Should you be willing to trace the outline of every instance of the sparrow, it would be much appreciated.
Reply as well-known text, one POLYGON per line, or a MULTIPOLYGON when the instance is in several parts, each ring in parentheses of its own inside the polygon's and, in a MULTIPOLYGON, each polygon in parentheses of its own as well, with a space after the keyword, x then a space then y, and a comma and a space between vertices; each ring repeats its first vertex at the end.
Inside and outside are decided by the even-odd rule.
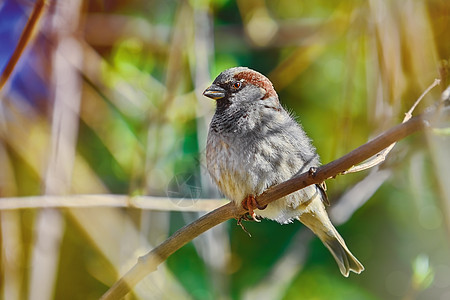
POLYGON ((271 186, 281 183, 300 173, 310 170, 320 165, 319 157, 302 127, 281 105, 276 92, 270 80, 258 72, 245 67, 234 67, 221 72, 210 86, 204 91, 203 95, 216 100, 216 109, 209 128, 206 150, 206 161, 209 174, 222 193, 237 205, 242 205, 255 220, 266 218, 285 224, 298 220, 314 232, 330 251, 337 263, 342 274, 347 278, 350 271, 358 274, 365 270, 363 266, 350 251, 328 217, 325 206, 328 202, 323 185, 312 185, 272 202, 265 207, 258 204, 255 198, 271 186))

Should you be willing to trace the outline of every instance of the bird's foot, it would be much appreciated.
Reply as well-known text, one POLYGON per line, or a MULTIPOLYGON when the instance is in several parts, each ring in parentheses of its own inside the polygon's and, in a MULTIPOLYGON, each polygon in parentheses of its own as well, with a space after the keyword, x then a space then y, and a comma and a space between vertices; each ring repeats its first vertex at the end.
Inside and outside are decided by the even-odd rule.
POLYGON ((242 206, 246 211, 247 209, 248 213, 254 221, 259 222, 260 222, 260 218, 259 220, 254 211, 256 209, 264 210, 267 206, 268 205, 260 205, 256 200, 254 195, 250 194, 251 195, 246 196, 242 202, 242 206))

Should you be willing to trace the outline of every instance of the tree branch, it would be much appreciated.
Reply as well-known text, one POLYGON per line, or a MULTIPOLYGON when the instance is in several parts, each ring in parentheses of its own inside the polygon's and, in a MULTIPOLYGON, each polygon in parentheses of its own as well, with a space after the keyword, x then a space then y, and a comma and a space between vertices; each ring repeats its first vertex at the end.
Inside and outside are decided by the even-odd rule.
POLYGON ((34 6, 33 10, 27 23, 25 27, 22 32, 21 36, 17 45, 10 59, 3 72, 0 76, 0 92, 3 87, 12 73, 21 55, 25 49, 31 38, 41 16, 44 10, 45 2, 44 0, 37 0, 34 6))
POLYGON ((201 217, 192 223, 185 226, 177 231, 161 244, 145 255, 139 258, 137 263, 118 281, 103 295, 101 299, 120 299, 126 295, 130 290, 134 286, 148 274, 156 270, 157 266, 167 259, 170 255, 199 235, 217 225, 245 213, 245 209, 236 207, 232 201, 201 217))
MULTIPOLYGON (((362 162, 376 154, 393 143, 427 127, 428 122, 433 115, 430 113, 422 116, 415 117, 404 123, 398 125, 385 132, 379 136, 338 159, 320 167, 313 171, 306 172, 270 188, 256 198, 261 205, 267 204, 309 185, 320 183, 328 179, 341 174, 346 170, 357 164, 362 162)), ((232 201, 203 216, 199 219, 181 228, 165 241, 148 253, 140 258, 133 268, 130 270, 103 295, 101 299, 119 299, 126 295, 131 289, 135 285, 144 277, 153 271, 165 260, 172 254, 187 243, 205 231, 223 222, 232 218, 239 218, 247 212, 241 207, 236 206, 232 201)))

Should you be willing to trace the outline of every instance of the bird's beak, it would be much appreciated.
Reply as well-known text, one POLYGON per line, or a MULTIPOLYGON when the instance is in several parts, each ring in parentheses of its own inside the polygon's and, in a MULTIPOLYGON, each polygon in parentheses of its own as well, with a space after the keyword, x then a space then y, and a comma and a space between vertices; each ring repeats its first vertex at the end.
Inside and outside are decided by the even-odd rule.
POLYGON ((204 96, 217 100, 225 97, 226 93, 226 91, 222 88, 214 84, 211 85, 211 86, 206 89, 203 93, 204 96))

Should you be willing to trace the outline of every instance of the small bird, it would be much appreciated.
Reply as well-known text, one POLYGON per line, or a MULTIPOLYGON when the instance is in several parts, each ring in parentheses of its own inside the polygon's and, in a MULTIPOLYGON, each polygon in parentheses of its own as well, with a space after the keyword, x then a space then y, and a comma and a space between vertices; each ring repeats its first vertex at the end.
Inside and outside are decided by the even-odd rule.
POLYGON ((337 263, 342 274, 347 278, 350 270, 359 274, 365 269, 348 249, 343 239, 329 220, 325 207, 328 202, 323 185, 311 185, 273 202, 264 207, 258 204, 255 198, 271 186, 278 184, 319 165, 319 157, 302 127, 295 120, 281 105, 276 92, 270 80, 260 73, 245 67, 235 67, 223 71, 205 91, 202 95, 216 100, 216 110, 211 122, 207 139, 206 154, 207 168, 213 180, 224 195, 238 205, 242 205, 254 219, 267 218, 284 224, 299 220, 316 234, 330 251, 337 263))

